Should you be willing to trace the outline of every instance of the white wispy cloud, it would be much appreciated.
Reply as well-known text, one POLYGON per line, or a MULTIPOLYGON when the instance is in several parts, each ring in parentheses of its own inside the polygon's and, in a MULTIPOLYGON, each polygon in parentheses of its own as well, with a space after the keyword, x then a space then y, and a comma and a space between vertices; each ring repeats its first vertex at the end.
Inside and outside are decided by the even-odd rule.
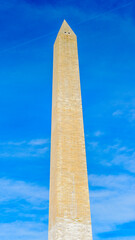
POLYGON ((106 153, 113 152, 114 152, 115 155, 120 154, 122 153, 120 152, 126 153, 126 154, 131 152, 135 149, 129 148, 127 146, 123 146, 120 140, 116 139, 114 142, 114 144, 106 146, 106 149, 105 147, 103 151, 106 153))
POLYGON ((0 181, 0 187, 1 185, 0 192, 0 203, 5 202, 12 200, 20 200, 22 199, 36 206, 44 202, 48 201, 48 195, 49 197, 48 191, 49 190, 44 187, 42 187, 32 183, 27 183, 23 181, 17 181, 10 179, 5 179, 1 178, 0 181))
MULTIPOLYGON (((120 237, 109 237, 109 240, 135 240, 135 236, 122 236, 120 237)), ((93 239, 95 240, 99 240, 103 239, 103 238, 96 236, 97 237, 93 239)), ((102 225, 102 224, 101 223, 101 225, 102 225)), ((107 237, 107 239, 108 239, 108 238, 107 237)))
POLYGON ((35 222, 31 222, 15 221, 17 222, 7 223, 0 223, 0 239, 5 240, 9 240, 7 239, 14 240, 19 240, 17 239, 24 240, 47 240, 48 238, 48 236, 47 225, 43 223, 35 222))
POLYGON ((1 188, 0 189, 0 202, 1 212, 3 208, 4 211, 2 214, 5 215, 4 221, 0 223, 0 239, 6 240, 10 239, 11 240, 16 240, 20 239, 25 240, 47 240, 48 230, 48 226, 44 223, 48 217, 48 213, 46 216, 45 212, 48 208, 48 200, 49 196, 48 189, 44 187, 38 185, 34 183, 30 183, 22 181, 18 181, 11 179, 7 179, 1 178, 0 181, 1 188), (16 221, 14 222, 9 221, 9 218, 14 219, 16 218, 16 221), (13 203, 15 203, 15 207, 11 207, 13 203), (31 221, 26 221, 26 219, 31 219, 31 221), (42 211, 45 214, 41 214, 42 211), (22 220, 18 220, 18 218, 21 219, 22 220), (8 221, 6 223, 5 219, 8 221), (3 207, 4 205, 4 210, 3 207), (37 213, 38 210, 38 215, 37 213))
POLYGON ((94 132, 94 136, 98 137, 104 134, 104 133, 98 130, 99 131, 94 132))
POLYGON ((135 119, 135 109, 131 109, 129 113, 129 119, 130 121, 134 121, 135 119))
POLYGON ((118 143, 111 145, 107 146, 104 150, 104 152, 109 152, 111 150, 118 150, 119 146, 120 146, 119 143, 118 143))
POLYGON ((3 158, 10 158, 8 157, 14 158, 18 158, 33 157, 38 157, 46 153, 49 149, 48 147, 44 147, 44 148, 37 149, 29 148, 24 148, 18 149, 16 150, 18 151, 14 151, 17 149, 12 149, 13 150, 8 149, 7 152, 0 153, 0 157, 3 158))
POLYGON ((111 164, 120 165, 122 166, 127 170, 131 172, 135 173, 135 152, 130 152, 132 153, 128 153, 118 154, 116 155, 111 162, 111 164))
MULTIPOLYGON (((26 143, 26 141, 14 142, 13 143, 12 141, 7 143, 8 145, 12 145, 19 146, 26 143)), ((5 142, 5 144, 6 144, 6 143, 5 142)))
POLYGON ((133 96, 132 98, 132 93, 130 97, 130 93, 129 93, 125 96, 127 97, 128 95, 129 100, 122 99, 117 102, 115 102, 114 106, 118 108, 118 109, 113 112, 112 115, 114 117, 121 117, 125 119, 130 122, 133 122, 135 119, 135 99, 133 96))
POLYGON ((30 145, 34 145, 32 146, 37 145, 43 145, 47 143, 48 143, 48 139, 34 139, 29 142, 27 143, 30 145))
POLYGON ((124 145, 123 147, 121 147, 118 149, 120 152, 127 151, 127 149, 124 145))
POLYGON ((122 145, 119 141, 118 143, 111 145, 107 146, 103 151, 105 153, 110 154, 110 155, 112 159, 108 162, 107 160, 103 160, 101 163, 104 165, 113 166, 111 165, 118 166, 119 166, 133 173, 135 173, 135 150, 134 148, 130 148, 126 146, 122 146, 122 145))
POLYGON ((2 146, 7 145, 19 146, 24 144, 27 143, 25 140, 23 141, 12 141, 4 142, 0 142, 0 145, 4 145, 2 146))
POLYGON ((16 141, 0 142, 0 144, 2 147, 0 150, 0 157, 6 157, 6 158, 10 157, 14 158, 15 157, 21 158, 26 157, 38 157, 44 155, 49 149, 49 145, 48 147, 49 140, 47 139, 32 139, 34 140, 26 141, 27 140, 20 141, 16 141))
POLYGON ((111 114, 114 116, 120 116, 124 113, 120 110, 117 110, 111 114))
POLYGON ((128 175, 90 175, 89 178, 89 183, 94 189, 95 190, 90 190, 90 194, 91 206, 92 216, 93 230, 95 234, 95 239, 98 239, 98 234, 100 233, 117 230, 117 224, 122 224, 126 223, 130 221, 135 221, 135 190, 134 192, 135 186, 135 177, 128 175))

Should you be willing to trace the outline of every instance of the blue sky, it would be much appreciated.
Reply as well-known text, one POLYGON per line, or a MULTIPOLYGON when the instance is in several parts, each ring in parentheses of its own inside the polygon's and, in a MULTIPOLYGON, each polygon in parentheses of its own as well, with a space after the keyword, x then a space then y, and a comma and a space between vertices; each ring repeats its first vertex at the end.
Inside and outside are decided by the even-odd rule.
POLYGON ((50 148, 51 118, 51 101, 53 46, 57 33, 65 18, 78 37, 78 46, 84 120, 87 160, 93 232, 93 240, 135 240, 135 94, 135 2, 128 0, 98 0, 70 1, 20 0, 0 0, 0 105, 0 215, 0 239, 7 240, 47 240, 48 224, 48 207, 50 148))

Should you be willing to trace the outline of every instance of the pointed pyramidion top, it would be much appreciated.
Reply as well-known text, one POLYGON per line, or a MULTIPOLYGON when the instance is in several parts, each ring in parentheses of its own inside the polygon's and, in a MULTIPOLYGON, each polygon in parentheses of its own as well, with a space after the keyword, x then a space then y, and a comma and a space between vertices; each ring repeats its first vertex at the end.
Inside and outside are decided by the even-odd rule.
POLYGON ((64 20, 59 31, 59 33, 63 33, 67 34, 71 35, 69 34, 74 34, 75 36, 75 34, 66 21, 67 20, 64 20))
POLYGON ((72 36, 76 37, 76 35, 75 34, 66 21, 67 20, 64 20, 58 33, 57 37, 61 35, 67 35, 71 37, 71 36, 74 37, 72 36))

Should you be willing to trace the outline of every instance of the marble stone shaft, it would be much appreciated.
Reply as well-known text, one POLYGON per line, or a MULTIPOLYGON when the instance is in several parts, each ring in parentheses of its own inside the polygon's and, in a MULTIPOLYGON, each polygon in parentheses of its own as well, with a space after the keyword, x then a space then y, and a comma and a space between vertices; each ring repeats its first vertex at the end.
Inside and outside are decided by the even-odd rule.
POLYGON ((65 20, 64 21, 58 33, 54 46, 53 71, 53 83, 52 106, 52 115, 51 138, 51 156, 50 179, 50 190, 49 213, 49 240, 92 240, 90 209, 87 172, 85 146, 83 122, 81 95, 78 58, 77 41, 76 36, 65 20))

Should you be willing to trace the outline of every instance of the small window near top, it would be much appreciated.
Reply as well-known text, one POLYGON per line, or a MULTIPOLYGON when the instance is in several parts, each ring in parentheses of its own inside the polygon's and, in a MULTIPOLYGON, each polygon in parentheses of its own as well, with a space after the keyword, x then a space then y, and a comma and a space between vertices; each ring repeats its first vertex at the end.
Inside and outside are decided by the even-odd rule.
POLYGON ((64 33, 66 33, 65 31, 64 33))
POLYGON ((70 34, 70 32, 67 33, 70 34))

